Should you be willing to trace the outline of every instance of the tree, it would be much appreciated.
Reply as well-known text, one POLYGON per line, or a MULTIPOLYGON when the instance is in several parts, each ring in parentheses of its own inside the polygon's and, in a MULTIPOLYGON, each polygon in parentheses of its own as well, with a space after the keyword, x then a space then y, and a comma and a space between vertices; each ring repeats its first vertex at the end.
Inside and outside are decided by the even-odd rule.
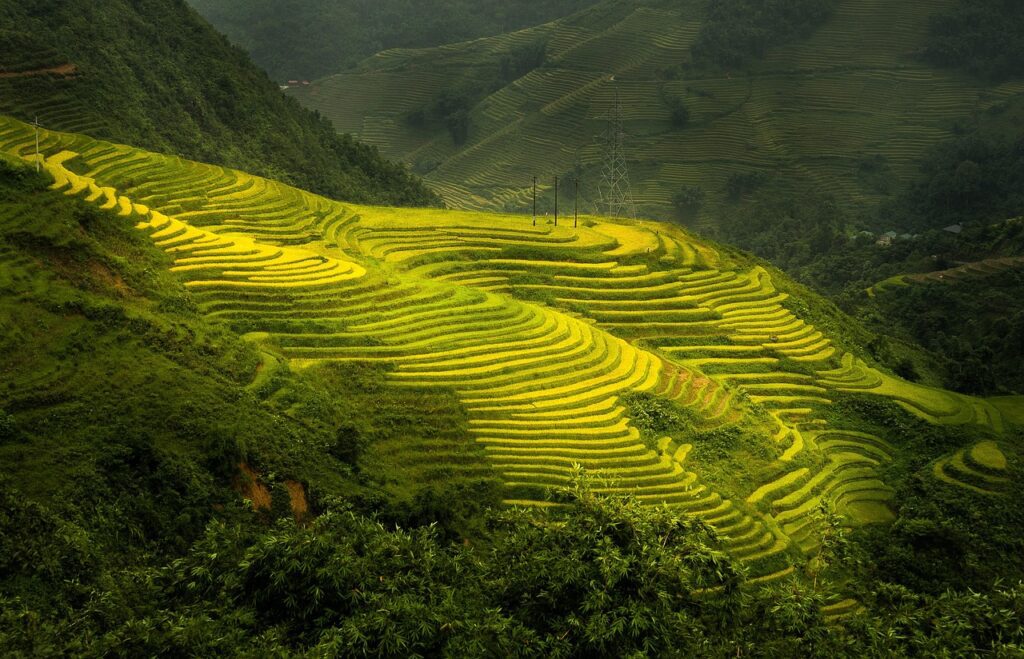
POLYGON ((673 127, 679 129, 685 128, 689 124, 690 118, 690 112, 688 108, 680 97, 673 95, 666 95, 665 102, 669 109, 670 115, 670 120, 673 127))
POLYGON ((542 654, 589 656, 659 655, 666 652, 701 648, 707 630, 727 620, 738 601, 741 575, 718 545, 716 533, 699 520, 682 516, 667 507, 647 507, 632 497, 600 496, 595 491, 595 482, 577 466, 570 486, 561 493, 567 508, 553 517, 539 510, 515 510, 498 516, 496 522, 502 532, 488 560, 488 591, 494 594, 496 605, 539 634, 542 654), (717 596, 703 599, 702 594, 714 590, 717 596))
POLYGON ((980 190, 983 182, 981 169, 979 165, 971 160, 964 160, 955 169, 952 181, 952 191, 957 197, 960 207, 966 208, 970 207, 971 200, 980 190))
POLYGON ((817 553, 808 565, 808 571, 813 578, 813 590, 818 591, 819 580, 823 575, 844 565, 851 556, 851 545, 842 516, 838 514, 830 502, 822 500, 812 518, 818 529, 820 536, 820 542, 817 553))
POLYGON ((751 172, 736 172, 730 175, 727 180, 726 189, 728 195, 731 200, 737 201, 747 194, 756 190, 762 186, 767 180, 767 173, 760 171, 755 171, 751 172))
POLYGON ((706 196, 705 192, 701 186, 683 186, 680 190, 675 193, 672 198, 672 202, 677 212, 683 215, 696 214, 704 205, 706 196))

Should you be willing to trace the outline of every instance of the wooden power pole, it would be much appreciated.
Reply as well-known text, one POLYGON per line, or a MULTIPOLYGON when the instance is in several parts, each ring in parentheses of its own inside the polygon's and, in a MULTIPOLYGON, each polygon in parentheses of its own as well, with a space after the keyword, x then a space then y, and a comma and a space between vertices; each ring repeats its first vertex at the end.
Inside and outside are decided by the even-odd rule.
POLYGON ((554 178, 554 226, 557 227, 558 225, 558 178, 556 175, 554 178))
POLYGON ((38 172, 40 169, 40 157, 39 138, 39 134, 40 124, 38 120, 38 116, 36 116, 34 121, 32 125, 34 126, 35 130, 35 157, 36 171, 38 172))
POLYGON ((577 177, 574 182, 575 184, 574 209, 574 228, 578 228, 578 213, 579 191, 579 180, 577 177))

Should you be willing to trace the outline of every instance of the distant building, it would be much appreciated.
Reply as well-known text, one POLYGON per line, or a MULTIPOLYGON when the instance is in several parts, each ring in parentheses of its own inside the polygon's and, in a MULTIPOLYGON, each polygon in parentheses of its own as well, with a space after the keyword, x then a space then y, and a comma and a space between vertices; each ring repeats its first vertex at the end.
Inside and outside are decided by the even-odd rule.
POLYGON ((289 80, 287 84, 290 86, 298 85, 300 81, 296 80, 289 80))
POLYGON ((875 245, 882 247, 890 247, 898 235, 895 231, 888 231, 880 236, 875 245))
POLYGON ((304 86, 308 86, 311 84, 310 81, 307 80, 303 80, 301 84, 304 86))

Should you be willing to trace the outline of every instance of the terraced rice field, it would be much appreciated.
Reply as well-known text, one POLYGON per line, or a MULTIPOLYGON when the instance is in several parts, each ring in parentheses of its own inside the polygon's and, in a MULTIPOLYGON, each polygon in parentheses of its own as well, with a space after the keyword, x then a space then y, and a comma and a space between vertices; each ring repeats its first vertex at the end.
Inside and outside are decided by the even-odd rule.
POLYGON ((107 134, 106 125, 102 115, 83 105, 75 91, 78 83, 78 69, 59 53, 49 48, 40 47, 36 49, 14 52, 4 49, 8 57, 0 59, 0 114, 11 114, 30 119, 36 117, 45 125, 58 126, 65 130, 87 133, 101 136, 107 134))
POLYGON ((996 496, 1002 495, 1001 489, 1010 481, 1006 474, 1007 460, 995 441, 985 441, 936 461, 933 466, 935 477, 946 484, 987 495, 996 496))
POLYGON ((1024 92, 1021 81, 994 86, 972 81, 956 73, 932 69, 912 55, 921 48, 930 15, 953 1, 922 3, 875 0, 841 0, 833 17, 808 39, 775 49, 748 71, 700 76, 684 70, 682 79, 668 79, 663 71, 688 61, 704 10, 705 0, 655 0, 623 8, 612 1, 549 24, 508 35, 425 50, 389 50, 365 61, 355 70, 331 76, 294 92, 300 101, 331 119, 339 131, 352 133, 413 166, 455 208, 487 210, 528 209, 532 177, 573 176, 580 167, 587 207, 592 209, 602 160, 596 138, 605 127, 601 120, 618 96, 623 108, 634 195, 641 211, 657 217, 669 213, 672 195, 684 185, 699 185, 708 193, 708 202, 698 222, 708 226, 724 210, 726 182, 733 173, 759 171, 802 179, 852 205, 876 201, 888 193, 860 170, 868 159, 882 157, 884 179, 892 184, 912 178, 925 148, 948 135, 952 122, 1024 92), (452 80, 490 83, 490 73, 517 44, 546 42, 548 62, 479 101, 472 111, 468 143, 456 148, 446 131, 409 126, 404 117, 425 105, 452 80), (688 127, 673 128, 665 95, 681 98, 692 113, 688 127))
POLYGON ((987 259, 964 264, 948 269, 926 273, 906 275, 898 275, 882 281, 868 288, 867 293, 872 297, 891 288, 916 284, 931 284, 954 285, 960 282, 981 279, 994 276, 1013 270, 1024 268, 1024 257, 1003 257, 987 259))
MULTIPOLYGON (((790 309, 768 270, 734 260, 676 227, 645 222, 617 223, 585 216, 578 225, 533 224, 528 217, 478 213, 362 207, 335 202, 247 174, 60 133, 43 133, 43 165, 54 180, 53 187, 129 218, 174 259, 173 266, 201 311, 258 341, 271 368, 279 359, 298 369, 328 362, 378 362, 391 365, 390 383, 414 393, 425 386, 453 389, 466 408, 472 435, 506 485, 509 503, 546 506, 550 489, 566 483, 575 464, 586 466, 603 492, 628 492, 651 504, 665 504, 705 520, 721 534, 727 548, 761 580, 786 574, 798 554, 817 547, 815 509, 825 500, 857 524, 888 521, 891 493, 878 468, 893 457, 889 440, 826 424, 822 414, 836 391, 855 391, 890 397, 932 422, 1002 424, 997 408, 980 400, 911 385, 868 366, 790 309), (622 397, 628 392, 645 392, 691 412, 699 430, 761 423, 772 456, 738 495, 727 496, 704 476, 686 437, 648 437, 635 427, 622 397)), ((32 161, 34 137, 28 125, 0 119, 0 152, 32 161)), ((963 459, 965 466, 998 480, 992 447, 979 447, 963 459)), ((446 454, 410 447, 395 457, 442 469, 446 454)), ((952 459, 936 467, 936 477, 957 479, 959 464, 952 459)))

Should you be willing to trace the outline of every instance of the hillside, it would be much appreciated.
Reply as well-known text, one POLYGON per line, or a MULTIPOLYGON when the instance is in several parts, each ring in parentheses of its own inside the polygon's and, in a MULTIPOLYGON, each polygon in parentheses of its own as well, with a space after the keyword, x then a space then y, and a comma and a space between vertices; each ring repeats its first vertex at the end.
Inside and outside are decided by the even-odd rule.
POLYGON ((550 0, 540 3, 523 0, 421 0, 414 2, 399 0, 300 0, 284 3, 274 0, 190 0, 190 4, 215 26, 248 52, 275 80, 310 79, 338 72, 383 49, 399 47, 426 47, 519 30, 571 14, 597 0, 550 0))
MULTIPOLYGON (((849 396, 893 401, 913 419, 940 425, 973 424, 997 435, 1006 429, 998 409, 986 401, 902 381, 872 362, 864 347, 871 337, 823 301, 746 257, 708 245, 669 225, 611 223, 588 216, 579 224, 531 226, 523 217, 367 207, 338 203, 253 176, 49 131, 43 137, 46 170, 56 179, 55 187, 138 221, 138 227, 168 253, 193 302, 207 318, 248 336, 269 358, 302 370, 325 364, 388 364, 391 385, 453 387, 466 411, 470 431, 507 487, 507 501, 543 503, 547 487, 564 483, 574 462, 611 479, 600 491, 633 491, 643 502, 670 502, 704 519, 728 538, 733 553, 770 572, 817 545, 810 513, 823 497, 860 523, 891 519, 892 490, 877 471, 898 453, 894 438, 863 431, 876 421, 845 417, 849 396), (637 415, 653 415, 654 423, 633 423, 637 415)), ((0 134, 4 152, 30 158, 33 148, 31 128, 7 119, 0 134)))
MULTIPOLYGON (((35 160, 32 127, 7 117, 0 122, 0 153, 22 169, 2 174, 4 372, 12 375, 1 398, 4 534, 20 567, 0 570, 4 601, 0 639, 28 654, 104 651, 128 639, 145 653, 224 652, 242 639, 291 650, 371 647, 388 656, 398 647, 477 647, 480 642, 558 648, 581 614, 595 626, 570 646, 595 654, 641 642, 602 623, 627 601, 658 626, 688 610, 685 639, 656 626, 644 642, 729 650, 752 642, 857 655, 880 632, 940 615, 959 620, 960 599, 929 599, 946 588, 986 587, 997 577, 1024 573, 1021 556, 1020 398, 980 399, 902 380, 869 355, 872 335, 817 296, 742 253, 702 241, 671 225, 582 217, 580 223, 533 224, 524 216, 363 206, 336 202, 260 177, 64 133, 43 131, 41 143, 48 191, 24 168, 35 160), (573 594, 606 582, 608 561, 629 557, 644 586, 618 581, 580 603, 573 594), (529 509, 490 519, 486 550, 473 550, 482 508, 502 501, 529 509), (268 530, 232 503, 231 482, 247 498, 279 522, 268 530), (547 609, 524 605, 519 595, 558 582, 560 593, 547 609), (873 560, 860 564, 829 548, 848 532, 873 560), (636 503, 597 504, 592 495, 630 494, 636 503), (834 625, 865 607, 873 612, 841 633, 834 625), (777 584, 764 599, 739 585, 777 584), (730 614, 700 603, 718 592, 730 614), (903 604, 920 610, 921 619, 898 618, 903 604), (593 479, 577 494, 579 464, 593 479), (780 620, 799 611, 803 623, 789 629, 780 620), (672 609, 650 593, 672 591, 672 609), (892 598, 874 595, 883 580, 892 598)), ((1009 627, 995 623, 954 639, 928 632, 900 642, 917 649, 1013 643, 1009 627)), ((1014 593, 992 591, 991 615, 1014 593)))
POLYGON ((961 392, 1024 392, 1019 365, 1024 355, 1024 220, 1018 218, 1000 223, 970 228, 955 237, 947 233, 943 244, 934 242, 917 248, 918 258, 905 261, 930 267, 889 277, 867 288, 863 295, 849 296, 848 304, 856 309, 857 315, 873 325, 887 327, 889 333, 925 347, 939 360, 947 363, 945 382, 961 392))
POLYGON ((0 111, 30 122, 36 118, 50 129, 70 130, 198 160, 238 167, 283 179, 333 197, 366 202, 428 205, 437 199, 402 167, 382 159, 375 151, 345 136, 336 136, 329 124, 280 94, 277 85, 180 0, 158 0, 143 3, 113 0, 85 3, 2 0, 0 10, 0 111))
MULTIPOLYGON (((689 224, 708 229, 732 212, 731 204, 767 182, 795 191, 807 187, 836 198, 845 209, 874 207, 917 177, 919 161, 930 146, 953 135, 954 122, 1023 93, 1020 78, 994 81, 928 65, 922 57, 931 14, 954 6, 954 2, 923 3, 840 0, 823 24, 806 37, 768 49, 762 57, 734 70, 699 67, 692 63, 691 48, 703 24, 704 2, 608 0, 572 16, 514 33, 429 49, 385 51, 348 70, 293 91, 295 97, 332 120, 336 126, 380 147, 384 154, 408 162, 452 207, 520 211, 529 208, 532 176, 541 178, 543 210, 550 208, 551 177, 580 178, 585 209, 594 211, 601 166, 600 136, 616 96, 622 103, 633 193, 641 214, 661 217, 675 215, 674 196, 695 187, 703 201, 682 210, 689 224), (502 81, 501 61, 534 44, 544 45, 544 62, 511 81, 502 81), (430 116, 454 97, 470 107, 458 130, 430 116)), ((572 207, 571 189, 560 204, 572 207)))

